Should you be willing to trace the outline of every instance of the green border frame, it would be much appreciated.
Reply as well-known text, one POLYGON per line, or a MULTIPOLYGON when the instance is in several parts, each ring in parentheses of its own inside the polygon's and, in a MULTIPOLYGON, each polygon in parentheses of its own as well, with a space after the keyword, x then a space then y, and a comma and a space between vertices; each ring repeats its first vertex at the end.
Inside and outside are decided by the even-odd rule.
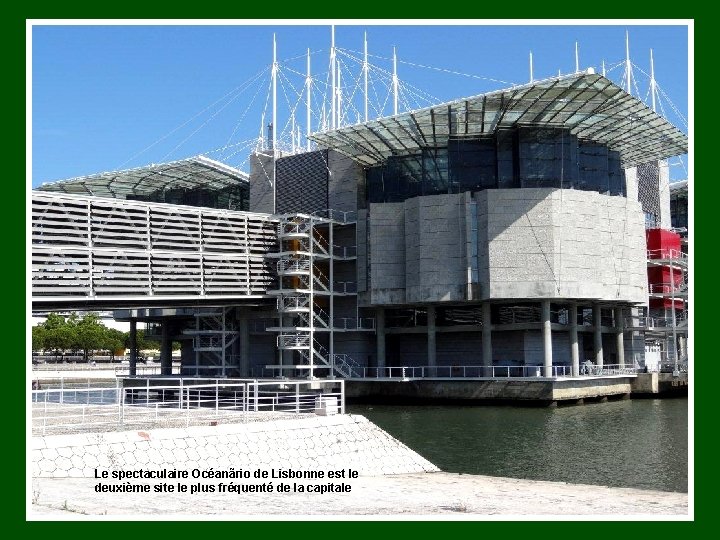
MULTIPOLYGON (((11 300, 6 312, 10 321, 10 347, 5 359, 8 363, 5 423, 10 429, 6 439, 5 492, 9 500, 4 513, 10 529, 22 533, 57 535, 80 533, 86 534, 116 532, 124 536, 131 531, 142 534, 193 535, 226 531, 237 534, 287 535, 297 537, 317 537, 328 533, 340 535, 412 534, 429 535, 506 532, 543 537, 565 533, 631 534, 636 531, 655 536, 697 533, 711 525, 711 506, 715 499, 715 464, 708 459, 710 439, 705 435, 713 409, 710 399, 713 369, 695 380, 695 472, 695 512, 695 522, 507 522, 451 522, 447 521, 389 522, 368 521, 342 522, 313 521, 303 522, 170 522, 166 521, 116 522, 26 522, 25 471, 26 456, 25 447, 25 417, 9 407, 26 401, 25 367, 26 301, 25 286, 28 269, 24 266, 25 235, 15 234, 13 223, 25 220, 25 203, 28 187, 25 181, 26 163, 18 158, 25 155, 25 111, 19 104, 24 103, 26 19, 109 18, 135 17, 140 18, 264 18, 272 14, 259 6, 216 9, 217 15, 190 12, 195 10, 175 4, 168 10, 161 5, 130 2, 117 9, 110 5, 56 4, 45 9, 29 7, 26 14, 6 15, 3 35, 5 95, 10 119, 6 133, 13 166, 6 175, 5 238, 11 249, 4 266, 5 296, 11 300)), ((689 14, 690 9, 674 7, 667 15, 674 18, 694 19, 696 65, 705 67, 695 73, 695 95, 699 104, 714 100, 715 87, 711 82, 713 67, 709 57, 718 46, 709 39, 710 21, 689 14)), ((535 4, 526 8, 515 3, 491 5, 464 2, 452 4, 452 13, 467 17, 502 18, 511 13, 542 19, 550 17, 550 6, 535 4)), ((713 230, 707 220, 714 207, 712 172, 704 171, 699 189, 697 218, 691 225, 692 239, 700 241, 713 230)), ((612 12, 598 10, 598 4, 585 6, 574 4, 570 16, 611 17, 624 21, 651 17, 661 6, 622 5, 622 14, 609 4, 604 7, 612 12)), ((372 1, 357 5, 346 5, 333 8, 339 18, 356 18, 368 14, 385 18, 401 18, 410 12, 405 6, 372 1)), ((715 314, 710 305, 710 294, 698 298, 697 314, 707 311, 707 317, 695 317, 695 335, 711 335, 715 314)), ((282 7, 283 18, 307 19, 308 11, 315 17, 329 17, 327 7, 314 5, 304 9, 296 5, 289 8, 282 7)), ((711 287, 710 274, 718 282, 707 254, 707 263, 694 272, 693 283, 711 287)), ((696 340, 695 357, 705 364, 717 357, 708 340, 696 340)), ((696 134, 707 130, 708 140, 712 140, 709 123, 714 120, 714 110, 698 116, 696 134)), ((697 159, 695 163, 700 172, 705 170, 708 160, 697 159)), ((436 19, 437 15, 424 12, 413 17, 436 19)))

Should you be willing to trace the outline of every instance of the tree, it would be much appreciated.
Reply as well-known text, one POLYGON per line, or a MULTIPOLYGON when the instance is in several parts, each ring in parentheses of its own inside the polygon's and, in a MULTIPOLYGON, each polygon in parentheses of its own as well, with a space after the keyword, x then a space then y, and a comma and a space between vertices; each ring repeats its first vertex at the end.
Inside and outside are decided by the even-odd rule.
POLYGON ((105 328, 105 331, 103 348, 108 349, 113 361, 114 359, 115 351, 125 347, 125 335, 122 331, 112 328, 105 328))
POLYGON ((50 313, 44 322, 37 326, 41 328, 38 335, 43 335, 42 348, 54 350, 56 360, 59 353, 70 347, 73 341, 73 330, 64 317, 55 313, 50 313))
POLYGON ((97 314, 93 313, 88 313, 78 320, 75 326, 74 338, 76 347, 83 350, 83 358, 86 363, 89 359, 89 355, 93 350, 103 348, 106 337, 107 328, 101 323, 97 314))
POLYGON ((42 326, 39 325, 32 327, 32 351, 38 351, 46 348, 45 342, 46 340, 46 330, 42 326))

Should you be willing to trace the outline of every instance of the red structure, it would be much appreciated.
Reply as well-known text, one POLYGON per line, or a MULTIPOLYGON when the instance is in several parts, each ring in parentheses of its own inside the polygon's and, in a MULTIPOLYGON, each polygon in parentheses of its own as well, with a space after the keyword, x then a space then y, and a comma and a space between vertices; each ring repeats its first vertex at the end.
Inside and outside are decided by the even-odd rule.
MULTIPOLYGON (((672 231, 663 229, 647 229, 646 236, 648 263, 648 281, 650 298, 649 303, 650 308, 670 309, 673 305, 672 295, 677 292, 679 297, 684 287, 684 269, 676 263, 682 258, 680 235, 672 231)), ((675 309, 683 309, 685 300, 676 297, 674 303, 675 309)))

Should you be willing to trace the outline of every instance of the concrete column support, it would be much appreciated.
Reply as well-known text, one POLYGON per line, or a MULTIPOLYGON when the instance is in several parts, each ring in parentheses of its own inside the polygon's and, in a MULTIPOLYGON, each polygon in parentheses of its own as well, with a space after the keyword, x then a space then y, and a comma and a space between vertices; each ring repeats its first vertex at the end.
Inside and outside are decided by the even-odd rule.
POLYGON ((385 376, 384 370, 386 363, 385 319, 385 312, 384 308, 377 308, 376 313, 376 330, 377 352, 377 360, 378 376, 385 376))
POLYGON ((603 350, 601 324, 602 324, 601 317, 601 305, 596 303, 597 304, 593 304, 593 314, 594 336, 595 363, 598 368, 602 368, 603 364, 603 350))
POLYGON ((491 307, 489 302, 484 302, 482 305, 482 355, 484 370, 484 376, 488 377, 492 376, 493 355, 492 352, 492 337, 491 314, 491 307))
POLYGON ((137 319, 132 317, 130 321, 129 340, 129 347, 130 351, 129 358, 129 376, 133 377, 136 376, 137 360, 138 349, 137 348, 137 319))
POLYGON ((624 344, 624 325, 623 310, 621 306, 616 306, 614 312, 615 319, 616 337, 617 359, 618 364, 621 368, 625 367, 624 344))
POLYGON ((542 306, 542 320, 543 332, 544 354, 544 377, 552 377, 552 335, 550 315, 550 300, 543 300, 541 304, 542 306))
POLYGON ((569 311, 570 332, 571 362, 572 376, 576 377, 579 376, 579 363, 580 365, 579 356, 578 333, 577 321, 578 315, 577 303, 571 303, 569 311))
POLYGON ((429 376, 436 376, 436 371, 435 367, 437 366, 436 351, 436 310, 435 306, 428 306, 427 311, 427 341, 428 351, 427 351, 429 371, 429 376))
POLYGON ((242 313, 239 319, 240 349, 239 369, 241 377, 250 377, 250 360, 249 356, 250 352, 250 345, 249 341, 250 337, 249 326, 249 321, 246 313, 242 313))
POLYGON ((172 343, 170 327, 170 323, 166 318, 161 324, 161 340, 160 349, 161 371, 161 375, 172 375, 172 343))

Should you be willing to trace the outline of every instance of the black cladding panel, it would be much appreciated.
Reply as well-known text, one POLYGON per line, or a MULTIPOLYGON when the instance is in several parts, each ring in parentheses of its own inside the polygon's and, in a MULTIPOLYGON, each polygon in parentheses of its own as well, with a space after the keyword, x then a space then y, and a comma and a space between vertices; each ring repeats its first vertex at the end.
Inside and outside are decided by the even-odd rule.
POLYGON ((276 203, 277 213, 309 213, 328 209, 328 156, 326 150, 322 150, 289 156, 278 159, 276 163, 276 174, 277 188, 276 203))

